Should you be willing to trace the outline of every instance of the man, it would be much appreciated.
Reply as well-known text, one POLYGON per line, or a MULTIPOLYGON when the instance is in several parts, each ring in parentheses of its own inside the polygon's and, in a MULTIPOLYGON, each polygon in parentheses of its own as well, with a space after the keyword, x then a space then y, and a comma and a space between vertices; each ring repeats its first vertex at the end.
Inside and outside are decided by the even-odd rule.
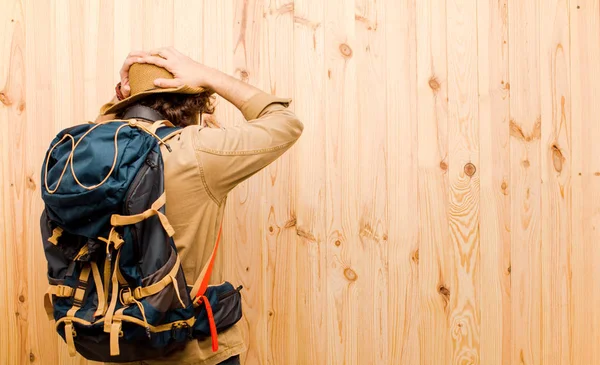
MULTIPOLYGON (((171 153, 163 149, 165 188, 168 203, 167 216, 175 231, 174 241, 177 247, 188 284, 194 283, 212 250, 224 212, 227 195, 233 188, 275 160, 293 145, 302 133, 303 125, 287 107, 292 100, 275 97, 224 73, 196 62, 172 48, 162 48, 147 52, 132 52, 125 61, 121 73, 121 81, 117 88, 117 98, 103 106, 98 120, 121 118, 128 119, 152 120, 151 116, 163 117, 184 128, 182 133, 169 141, 171 153), (212 112, 211 95, 213 91, 237 107, 248 122, 238 127, 218 128, 203 128, 199 123, 199 114, 212 112), (151 75, 159 76, 148 90, 132 90, 130 81, 151 75)), ((183 350, 168 357, 134 364, 170 364, 193 365, 239 364, 239 354, 246 350, 238 325, 218 334, 219 346, 216 353, 211 350, 211 338, 201 341, 191 340, 183 350)))

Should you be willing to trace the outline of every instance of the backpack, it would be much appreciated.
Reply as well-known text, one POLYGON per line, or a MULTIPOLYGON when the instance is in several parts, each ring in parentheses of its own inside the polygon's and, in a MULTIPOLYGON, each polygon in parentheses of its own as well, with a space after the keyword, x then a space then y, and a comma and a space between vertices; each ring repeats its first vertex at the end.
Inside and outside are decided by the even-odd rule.
POLYGON ((217 333, 234 325, 242 317, 240 287, 235 288, 228 282, 213 287, 208 284, 221 234, 221 228, 210 259, 193 287, 187 285, 173 239, 174 231, 166 216, 166 196, 164 190, 163 163, 160 146, 164 145, 170 153, 168 140, 182 131, 165 120, 151 125, 132 119, 74 126, 61 131, 52 142, 42 167, 42 197, 45 205, 40 224, 45 255, 48 263, 48 280, 50 285, 44 297, 44 305, 50 319, 55 320, 56 330, 66 343, 71 357, 78 353, 89 360, 109 362, 133 362, 164 356, 184 346, 188 340, 212 337, 213 352, 218 348, 217 333))

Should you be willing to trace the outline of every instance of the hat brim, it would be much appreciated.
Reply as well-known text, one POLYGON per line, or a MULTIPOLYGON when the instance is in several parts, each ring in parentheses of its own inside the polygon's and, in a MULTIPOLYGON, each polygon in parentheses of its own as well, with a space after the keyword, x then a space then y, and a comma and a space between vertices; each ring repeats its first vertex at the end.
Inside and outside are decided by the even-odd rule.
POLYGON ((167 93, 188 94, 190 95, 195 94, 199 94, 207 90, 202 88, 188 86, 183 84, 182 86, 175 88, 156 88, 144 91, 131 96, 111 105, 105 109, 101 110, 101 115, 113 114, 131 105, 137 101, 148 95, 163 93, 167 93))

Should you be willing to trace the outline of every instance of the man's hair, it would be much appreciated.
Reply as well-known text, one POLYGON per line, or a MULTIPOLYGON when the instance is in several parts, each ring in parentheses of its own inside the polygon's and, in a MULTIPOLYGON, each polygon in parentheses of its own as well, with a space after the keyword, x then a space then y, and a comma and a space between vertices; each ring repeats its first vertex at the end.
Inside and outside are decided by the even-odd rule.
MULTIPOLYGON (((213 104, 214 98, 208 91, 203 93, 191 95, 187 94, 164 93, 149 95, 140 100, 137 104, 149 107, 157 111, 176 126, 181 127, 185 127, 191 125, 198 124, 202 114, 212 114, 214 111, 214 105, 213 104)), ((126 109, 118 112, 116 118, 122 118, 126 109)))

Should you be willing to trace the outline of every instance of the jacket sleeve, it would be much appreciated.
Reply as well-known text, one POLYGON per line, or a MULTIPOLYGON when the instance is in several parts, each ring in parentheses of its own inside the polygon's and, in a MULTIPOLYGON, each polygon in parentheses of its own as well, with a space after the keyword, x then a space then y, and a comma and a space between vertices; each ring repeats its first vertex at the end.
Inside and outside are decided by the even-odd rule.
POLYGON ((280 98, 261 92, 249 100, 241 108, 243 115, 249 122, 239 126, 224 129, 208 128, 201 129, 198 133, 196 151, 201 174, 206 189, 213 200, 219 204, 229 191, 277 159, 295 143, 303 131, 303 125, 288 107, 292 100, 280 98))

